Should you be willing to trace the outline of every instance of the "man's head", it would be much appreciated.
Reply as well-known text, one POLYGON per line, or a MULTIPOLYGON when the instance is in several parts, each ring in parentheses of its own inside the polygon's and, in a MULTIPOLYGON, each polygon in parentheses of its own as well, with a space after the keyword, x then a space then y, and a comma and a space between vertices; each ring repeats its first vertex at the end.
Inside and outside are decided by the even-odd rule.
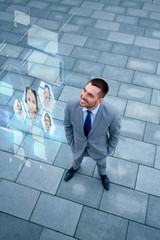
POLYGON ((91 80, 90 80, 88 84, 86 85, 82 91, 81 95, 80 104, 82 107, 86 107, 87 109, 92 110, 98 106, 99 104, 103 102, 103 99, 107 93, 109 89, 108 84, 102 79, 96 78, 91 80))

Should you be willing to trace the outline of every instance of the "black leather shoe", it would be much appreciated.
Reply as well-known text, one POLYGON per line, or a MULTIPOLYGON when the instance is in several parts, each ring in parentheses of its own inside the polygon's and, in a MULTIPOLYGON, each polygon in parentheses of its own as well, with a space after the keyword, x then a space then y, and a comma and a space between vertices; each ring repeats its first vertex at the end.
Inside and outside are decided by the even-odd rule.
POLYGON ((64 179, 66 181, 68 181, 73 177, 74 173, 79 169, 75 170, 73 168, 72 166, 66 173, 64 179))
POLYGON ((99 175, 101 176, 102 184, 106 190, 109 190, 110 188, 110 184, 109 179, 107 175, 99 175))

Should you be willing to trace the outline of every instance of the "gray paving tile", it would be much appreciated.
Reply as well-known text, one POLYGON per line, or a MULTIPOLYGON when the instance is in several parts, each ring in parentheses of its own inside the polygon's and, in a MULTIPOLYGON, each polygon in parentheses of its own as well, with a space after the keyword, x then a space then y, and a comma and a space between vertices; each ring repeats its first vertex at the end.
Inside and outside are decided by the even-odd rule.
POLYGON ((79 35, 83 32, 84 28, 84 26, 80 25, 73 24, 67 23, 65 24, 61 27, 59 31, 62 32, 71 33, 75 34, 79 34, 79 35))
POLYGON ((160 145, 160 125, 155 124, 147 123, 145 134, 144 139, 147 143, 148 142, 160 145))
POLYGON ((45 139, 41 137, 37 136, 27 135, 22 144, 18 150, 18 154, 22 156, 25 156, 34 159, 44 162, 51 163, 53 163, 60 146, 60 143, 55 141, 53 143, 53 141, 49 139, 45 139))
POLYGON ((49 3, 41 1, 29 1, 27 4, 27 6, 31 7, 35 7, 36 8, 37 7, 41 9, 46 9, 49 5, 49 3))
POLYGON ((0 127, 0 149, 6 151, 8 151, 12 153, 16 153, 18 148, 22 142, 25 136, 25 134, 17 130, 10 129, 8 128, 0 127), (10 141, 7 140, 10 139, 10 141))
POLYGON ((49 29, 53 31, 57 30, 61 23, 59 22, 46 19, 41 19, 43 18, 39 19, 36 23, 36 25, 37 25, 44 28, 49 29))
POLYGON ((98 60, 98 62, 103 63, 108 65, 112 65, 118 67, 125 67, 126 65, 126 64, 128 57, 126 56, 124 56, 112 53, 102 52, 99 57, 98 60))
POLYGON ((55 118, 63 121, 64 119, 64 111, 66 104, 66 103, 60 101, 56 101, 55 106, 54 106, 52 114, 53 118, 55 118))
POLYGON ((116 22, 129 24, 136 25, 138 24, 139 18, 135 17, 121 15, 117 15, 115 19, 116 22))
POLYGON ((133 70, 132 70, 121 68, 110 66, 106 66, 104 70, 102 75, 103 77, 119 81, 122 82, 120 81, 125 82, 131 82, 132 80, 133 74, 133 70))
POLYGON ((72 51, 74 46, 69 44, 61 43, 59 43, 58 46, 58 54, 63 55, 69 56, 72 51))
POLYGON ((23 49, 22 47, 14 46, 15 45, 6 44, 2 50, 0 51, 0 55, 6 56, 9 57, 17 58, 22 51, 23 49))
POLYGON ((157 146, 156 154, 155 161, 155 167, 160 169, 160 160, 159 162, 160 156, 160 146, 157 146))
POLYGON ((110 12, 107 13, 103 11, 94 11, 91 17, 93 18, 106 20, 109 21, 113 21, 114 17, 115 19, 115 14, 113 13, 108 13, 110 12))
POLYGON ((158 12, 152 12, 151 11, 150 16, 151 19, 160 20, 160 17, 158 12))
POLYGON ((7 3, 3 3, 4 2, 6 1, 2 0, 1 1, 2 3, 0 3, 0 7, 2 11, 7 9, 8 5, 7 3))
POLYGON ((127 44, 132 44, 134 39, 134 35, 124 33, 116 32, 110 32, 109 37, 108 35, 108 40, 110 41, 122 43, 127 44))
POLYGON ((11 13, 4 12, 3 13, 2 8, 0 8, 1 9, 0 14, 0 20, 11 21, 13 21, 13 14, 11 13))
POLYGON ((52 10, 50 15, 49 15, 48 19, 63 23, 67 22, 71 16, 70 14, 59 11, 54 11, 52 10))
POLYGON ((108 156, 107 159, 107 167, 106 171, 109 178, 112 183, 115 183, 124 186, 132 188, 134 188, 135 183, 136 179, 137 170, 138 166, 137 164, 131 162, 125 161, 124 160, 108 156))
POLYGON ((146 27, 154 29, 160 29, 160 22, 158 20, 154 20, 145 18, 140 18, 139 25, 143 27, 146 27))
POLYGON ((114 0, 116 1, 108 0, 100 0, 98 1, 106 4, 106 2, 109 6, 110 5, 116 6, 120 4, 120 0, 114 0))
POLYGON ((31 7, 30 10, 30 16, 36 17, 39 18, 42 16, 44 17, 42 18, 48 18, 49 14, 50 16, 51 11, 45 9, 41 9, 36 7, 31 7))
MULTIPOLYGON (((14 113, 13 106, 12 108, 8 106, 0 105, 0 109, 1 115, 0 121, 1 129, 7 131, 9 130, 6 128, 2 128, 5 127, 9 127, 10 129, 10 122, 12 117, 14 113)), ((11 132, 13 131, 11 130, 10 130, 11 132)), ((3 137, 2 138, 3 140, 3 137)))
POLYGON ((95 240, 99 239, 104 240, 114 240, 120 238, 118 239, 124 240, 125 238, 126 231, 127 227, 127 222, 126 220, 100 211, 85 207, 84 206, 83 210, 78 227, 76 234, 76 237, 80 239, 90 239, 95 240))
POLYGON ((89 74, 84 74, 71 71, 66 71, 68 70, 64 71, 64 83, 67 85, 75 87, 84 88, 84 87, 87 83, 89 79, 90 75, 89 77, 89 74))
POLYGON ((66 102, 70 99, 80 99, 80 95, 82 91, 82 89, 73 87, 71 86, 65 86, 63 89, 63 90, 59 98, 60 101, 62 101, 66 102), (71 95, 72 92, 72 97, 71 95))
POLYGON ((1 42, 5 41, 5 42, 9 44, 13 44, 14 46, 14 44, 18 45, 19 42, 22 36, 22 35, 17 33, 17 34, 10 32, 1 32, 0 39, 1 42))
POLYGON ((44 228, 40 238, 39 240, 49 240, 53 239, 60 240, 71 240, 76 239, 71 237, 70 237, 66 235, 59 233, 55 231, 54 231, 44 228))
POLYGON ((1 160, 0 163, 0 177, 10 180, 16 180, 17 177, 22 168, 22 167, 25 162, 25 161, 24 157, 19 157, 21 156, 11 154, 7 152, 0 151, 1 160))
MULTIPOLYGON (((67 169, 71 168, 73 160, 73 158, 71 150, 68 144, 62 144, 58 153, 55 161, 54 164, 56 166, 67 169)), ((82 173, 87 175, 92 176, 95 166, 95 161, 92 159, 88 157, 84 157, 80 169, 76 172, 82 173)))
POLYGON ((159 63, 160 59, 159 50, 155 50, 146 48, 141 48, 140 55, 139 57, 145 59, 147 59, 153 61, 158 61, 159 63))
POLYGON ((80 5, 84 2, 81 0, 61 0, 62 5, 63 4, 64 4, 68 5, 66 4, 76 6, 82 6, 80 5))
POLYGON ((91 27, 95 25, 96 21, 97 20, 89 17, 79 16, 74 15, 71 19, 70 22, 70 23, 74 24, 87 26, 91 27))
POLYGON ((80 7, 81 8, 77 7, 72 7, 69 12, 71 14, 75 14, 79 16, 81 16, 90 17, 93 11, 94 10, 86 8, 80 7))
POLYGON ((120 158, 135 162, 135 163, 139 163, 150 166, 153 166, 154 160, 155 150, 156 150, 154 145, 136 140, 127 138, 125 137, 120 137, 120 139, 115 151, 114 156, 120 158), (142 157, 143 155, 143 159, 142 157))
POLYGON ((84 59, 92 61, 96 61, 99 55, 99 51, 97 50, 86 48, 79 47, 75 47, 72 52, 71 55, 71 56, 80 59, 78 58, 83 59, 84 59))
POLYGON ((160 64, 158 63, 157 71, 156 74, 160 75, 160 64))
POLYGON ((160 5, 159 4, 155 4, 145 3, 144 2, 143 9, 147 10, 152 11, 160 12, 160 5))
POLYGON ((111 42, 98 39, 93 39, 95 38, 91 39, 93 38, 88 38, 86 42, 85 46, 92 49, 96 49, 106 51, 110 51, 112 47, 113 44, 111 42))
POLYGON ((138 57, 140 49, 141 48, 136 46, 130 45, 129 45, 118 43, 114 43, 113 45, 112 52, 119 54, 120 54, 133 57, 138 57))
POLYGON ((0 82, 0 93, 1 91, 0 97, 0 101, 2 105, 6 105, 11 97, 13 96, 14 92, 13 88, 11 87, 13 86, 8 85, 3 82, 0 82))
POLYGON ((127 101, 126 99, 116 97, 108 95, 104 98, 104 101, 116 107, 121 115, 123 115, 126 107, 127 101))
POLYGON ((109 86, 109 90, 108 94, 112 96, 117 96, 118 90, 119 90, 120 82, 108 79, 103 79, 107 81, 105 82, 107 82, 109 86))
POLYGON ((27 160, 24 167, 19 176, 17 182, 23 185, 37 189, 48 193, 55 194, 56 192, 62 177, 64 170, 60 168, 52 166, 50 166, 47 164, 41 163, 31 160, 27 160))
POLYGON ((0 240, 6 240, 4 239, 11 240, 15 240, 15 236, 16 238, 16 240, 22 240, 20 239, 29 240, 27 239, 34 240, 38 240, 40 236, 42 229, 42 227, 36 225, 28 222, 6 214, 2 213, 0 213, 0 221, 1 231, 0 240))
MULTIPOLYGON (((30 7, 27 7, 22 4, 18 4, 18 1, 16 4, 15 0, 14 1, 8 0, 7 0, 9 4, 7 10, 6 8, 6 12, 10 12, 14 13, 15 10, 20 11, 26 13, 28 12, 29 8, 30 7)), ((25 1, 29 2, 27 0, 25 1)))
POLYGON ((62 36, 62 37, 60 41, 61 42, 62 42, 75 45, 82 46, 84 45, 87 39, 86 37, 74 34, 66 33, 65 32, 62 36))
POLYGON ((145 17, 143 18, 149 17, 149 11, 141 9, 133 8, 127 8, 126 14, 129 15, 139 17, 145 17))
POLYGON ((85 1, 81 6, 85 8, 97 10, 102 10, 102 9, 104 6, 104 4, 100 3, 98 3, 90 1, 85 1))
POLYGON ((151 73, 155 73, 157 67, 157 63, 152 61, 145 60, 137 58, 134 58, 130 57, 127 64, 127 68, 133 69, 139 71, 151 73))
POLYGON ((138 175, 136 187, 136 189, 142 191, 156 196, 160 196, 160 190, 159 186, 160 182, 160 170, 151 168, 150 167, 142 166, 140 164, 138 175), (152 182, 151 180, 152 178, 152 182))
POLYGON ((77 202, 91 207, 98 208, 100 203, 101 198, 103 189, 103 187, 100 180, 92 177, 84 176, 80 174, 75 174, 74 178, 67 183, 64 181, 61 182, 57 195, 60 197, 62 197, 72 201, 76 201, 77 202), (77 190, 78 188, 78 192, 77 190))
POLYGON ((57 0, 57 3, 50 3, 49 7, 47 7, 51 10, 56 11, 60 11, 66 13, 67 13, 69 12, 70 14, 69 10, 70 12, 71 6, 67 5, 63 4, 65 5, 61 4, 59 4, 57 0))
POLYGON ((145 122, 137 120, 130 118, 122 118, 121 121, 121 135, 123 136, 130 137, 134 139, 141 140, 143 139, 145 128, 145 124, 146 126, 145 122))
POLYGON ((7 59, 1 67, 2 71, 4 68, 6 71, 18 73, 23 74, 25 74, 23 75, 27 74, 29 69, 28 68, 28 63, 26 63, 23 65, 19 59, 7 58, 7 59))
POLYGON ((23 219, 28 220, 31 214, 34 207, 39 196, 39 191, 26 187, 4 180, 3 179, 0 183, 0 196, 1 194, 0 203, 0 211, 19 217, 23 219))
POLYGON ((79 204, 68 201, 61 198, 42 193, 39 199, 31 218, 31 221, 50 228, 61 232, 69 235, 73 236, 76 229, 76 226, 82 210, 82 206, 79 204))
POLYGON ((135 1, 137 2, 133 1, 124 1, 120 4, 125 7, 136 8, 142 9, 143 8, 143 4, 144 3, 140 2, 135 1))
POLYGON ((134 26, 128 23, 129 24, 125 23, 121 23, 121 25, 119 31, 123 33, 130 34, 137 36, 143 36, 145 31, 145 28, 143 27, 138 26, 134 26))
POLYGON ((105 29, 105 30, 114 31, 118 31, 120 26, 120 24, 119 23, 111 22, 103 20, 97 20, 96 24, 95 25, 96 28, 105 29))
POLYGON ((160 229, 159 217, 160 215, 160 198, 152 196, 150 196, 149 200, 149 204, 148 209, 146 223, 147 225, 155 227, 160 229))
POLYGON ((131 117, 134 118, 141 120, 147 121, 149 122, 158 124, 159 123, 160 115, 159 111, 159 107, 147 104, 132 101, 128 101, 127 107, 126 109, 125 116, 131 117))
POLYGON ((8 21, 0 20, 0 30, 3 31, 10 31, 13 27, 13 23, 8 21))
POLYGON ((126 10, 126 8, 125 7, 113 6, 108 6, 108 4, 106 4, 106 5, 103 9, 103 11, 111 12, 115 13, 124 14, 126 10))
POLYGON ((144 73, 135 71, 135 74, 133 79, 133 83, 143 86, 145 86, 151 88, 160 89, 160 76, 155 75, 151 74, 144 73))
POLYGON ((4 63, 7 57, 5 56, 0 56, 0 66, 4 63))
POLYGON ((141 87, 131 84, 121 83, 119 91, 118 96, 121 97, 129 99, 136 100, 140 102, 150 103, 151 97, 152 92, 151 89, 143 87, 141 87))
POLYGON ((160 31, 155 29, 150 28, 146 28, 145 35, 147 37, 154 38, 157 39, 155 38, 159 39, 160 37, 160 31))
POLYGON ((103 70, 104 66, 104 64, 92 62, 91 61, 87 61, 78 59, 73 69, 73 71, 76 71, 82 73, 94 75, 98 75, 100 76, 103 70))
POLYGON ((24 5, 27 3, 27 0, 21 0, 23 1, 19 0, 12 0, 14 1, 10 0, 7 0, 7 3, 19 4, 24 5))
POLYGON ((155 49, 159 49, 160 47, 160 40, 156 39, 149 38, 140 36, 136 36, 134 44, 138 46, 149 48, 155 49))
POLYGON ((107 36, 108 38, 109 31, 107 30, 92 28, 86 27, 84 30, 83 35, 88 37, 101 39, 106 40, 107 36))
POLYGON ((158 240, 159 238, 160 231, 156 229, 140 224, 134 222, 130 222, 129 225, 128 233, 127 238, 127 240, 151 240, 153 239, 158 240))
POLYGON ((0 86, 11 88, 13 88, 19 90, 24 91, 24 90, 26 86, 30 87, 33 82, 34 79, 31 77, 22 75, 19 73, 20 74, 9 72, 4 76, 4 77, 1 82, 0 86))
POLYGON ((114 214, 124 217, 128 219, 134 220, 138 222, 143 223, 145 222, 146 211, 147 209, 148 195, 143 193, 138 192, 134 190, 129 189, 119 186, 115 185, 111 185, 110 194, 108 195, 106 191, 105 191, 103 195, 102 200, 100 207, 101 210, 114 214))

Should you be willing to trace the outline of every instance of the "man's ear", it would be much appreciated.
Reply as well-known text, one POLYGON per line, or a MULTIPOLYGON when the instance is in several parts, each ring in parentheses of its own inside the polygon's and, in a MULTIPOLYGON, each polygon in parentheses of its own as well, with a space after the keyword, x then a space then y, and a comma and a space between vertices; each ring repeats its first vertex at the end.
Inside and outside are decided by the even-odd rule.
POLYGON ((102 103, 104 99, 105 98, 99 98, 99 103, 102 103))

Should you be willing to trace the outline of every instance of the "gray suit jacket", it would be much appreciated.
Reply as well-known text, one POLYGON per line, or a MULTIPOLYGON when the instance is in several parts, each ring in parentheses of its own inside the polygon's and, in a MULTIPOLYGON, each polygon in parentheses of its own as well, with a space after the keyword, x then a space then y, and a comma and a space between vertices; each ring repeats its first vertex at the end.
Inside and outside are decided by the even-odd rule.
POLYGON ((120 132, 120 117, 118 111, 114 107, 107 103, 102 102, 98 111, 92 127, 87 139, 84 134, 83 125, 84 125, 83 120, 83 113, 82 108, 79 103, 79 101, 69 101, 66 107, 65 111, 64 124, 66 137, 69 145, 70 145, 73 155, 74 159, 76 159, 83 153, 86 147, 89 154, 92 158, 96 160, 104 157, 112 153, 117 144, 120 132))

